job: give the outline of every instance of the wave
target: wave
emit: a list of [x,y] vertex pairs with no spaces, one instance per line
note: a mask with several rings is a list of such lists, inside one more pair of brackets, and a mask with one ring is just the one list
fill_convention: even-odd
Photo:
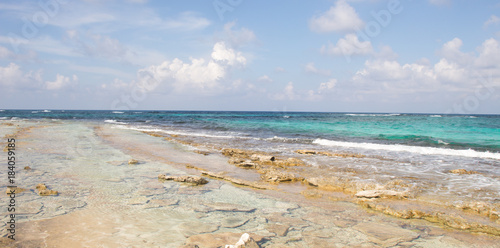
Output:
[[4,112],[6,110],[0,110],[0,112]]
[[111,113],[118,114],[122,114],[125,112],[118,111],[114,111]]
[[144,132],[157,132],[164,133],[170,135],[188,136],[201,137],[212,138],[233,139],[251,139],[253,138],[239,136],[235,135],[218,135],[203,133],[192,132],[174,131],[155,128],[140,127],[126,126],[119,126],[119,128],[126,129],[134,130]]
[[440,115],[430,115],[430,117],[443,117]]
[[46,113],[50,113],[52,111],[48,110],[43,110],[42,112]]
[[103,121],[106,123],[115,124],[125,125],[128,124],[128,123],[116,121],[117,120],[107,120]]
[[346,114],[344,115],[351,116],[355,116],[368,117],[366,116],[371,117],[378,117],[395,116],[399,116],[402,114]]
[[327,146],[332,146],[353,148],[357,148],[373,150],[383,150],[397,152],[407,152],[420,154],[427,155],[442,155],[455,156],[472,157],[481,158],[500,159],[500,153],[483,152],[479,152],[471,149],[465,150],[459,150],[443,148],[426,147],[422,147],[403,145],[390,145],[386,144],[364,143],[347,142],[339,141],[335,141],[323,139],[316,139],[312,143]]

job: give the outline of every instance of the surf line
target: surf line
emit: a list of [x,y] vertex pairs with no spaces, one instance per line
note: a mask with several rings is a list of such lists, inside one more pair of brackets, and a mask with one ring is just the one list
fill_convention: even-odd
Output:
[[6,149],[7,153],[8,177],[7,176],[8,182],[8,188],[7,193],[9,197],[8,214],[9,212],[9,221],[5,224],[7,224],[7,232],[8,230],[7,237],[10,239],[15,240],[16,228],[16,223],[15,221],[16,217],[15,213],[16,209],[16,192],[17,186],[15,185],[16,173],[15,171],[16,167],[16,142],[15,138],[7,138],[7,144]]

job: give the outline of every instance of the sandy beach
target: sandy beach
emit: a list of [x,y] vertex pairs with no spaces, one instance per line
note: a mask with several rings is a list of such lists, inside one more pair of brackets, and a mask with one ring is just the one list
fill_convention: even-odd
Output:
[[[203,153],[194,146],[133,130],[116,129],[112,125],[74,121],[26,120],[22,121],[2,121],[0,135],[6,139],[12,136],[16,141],[16,186],[26,190],[16,194],[15,241],[7,238],[8,232],[5,223],[9,221],[7,210],[9,194],[1,196],[4,209],[2,235],[2,247],[198,247],[219,247],[236,243],[243,233],[248,233],[262,247],[498,247],[499,236],[494,234],[495,222],[489,223],[491,234],[461,227],[466,222],[464,218],[475,218],[480,215],[448,209],[442,216],[455,216],[457,221],[463,219],[464,223],[457,222],[455,226],[427,218],[399,218],[386,214],[375,206],[401,201],[410,205],[411,201],[379,196],[376,201],[364,200],[362,204],[357,197],[340,190],[322,188],[296,180],[271,183],[264,181],[256,170],[238,167],[228,162],[228,157],[215,149]],[[159,174],[180,176],[184,175],[203,176],[209,183],[200,185],[157,179]],[[44,183],[49,189],[59,191],[55,196],[39,196],[35,188],[38,183]],[[8,171],[2,170],[1,176],[6,179]],[[224,176],[218,179],[205,173]],[[132,158],[138,163],[128,164]]]

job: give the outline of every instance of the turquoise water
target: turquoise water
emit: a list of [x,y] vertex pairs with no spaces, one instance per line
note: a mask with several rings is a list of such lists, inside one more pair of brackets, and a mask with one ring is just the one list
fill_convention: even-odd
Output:
[[65,119],[88,120],[126,125],[133,127],[141,127],[161,129],[199,136],[237,138],[269,138],[278,137],[286,141],[309,143],[321,141],[346,142],[345,145],[353,143],[391,145],[402,145],[416,147],[427,147],[460,150],[472,150],[480,152],[500,153],[500,115],[437,115],[415,114],[362,114],[340,113],[274,112],[201,112],[179,111],[73,111],[51,110],[5,110],[0,112],[0,119],[35,119],[39,118],[48,119]]

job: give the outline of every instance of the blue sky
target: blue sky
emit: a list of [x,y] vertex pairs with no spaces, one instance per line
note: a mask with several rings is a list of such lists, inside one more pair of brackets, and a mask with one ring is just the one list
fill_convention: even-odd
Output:
[[0,109],[36,109],[225,110],[358,112],[483,113],[500,113],[500,5],[498,1],[436,0],[417,1],[405,0],[332,0],[304,1],[216,0],[212,1],[96,0],[43,0],[39,1],[9,0],[0,2]]

